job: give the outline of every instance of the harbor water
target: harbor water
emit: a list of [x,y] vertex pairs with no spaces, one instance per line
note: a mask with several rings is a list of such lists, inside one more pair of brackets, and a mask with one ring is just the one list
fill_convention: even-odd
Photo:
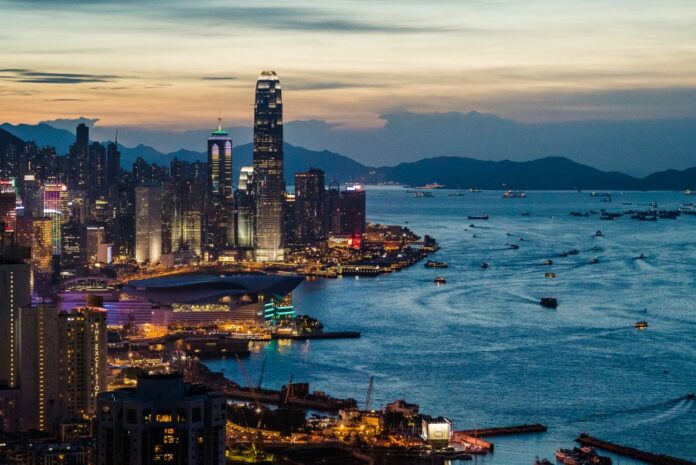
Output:
[[[614,192],[610,203],[583,192],[528,192],[527,199],[504,199],[498,190],[450,197],[447,190],[435,190],[433,198],[414,198],[401,187],[368,187],[368,221],[407,226],[417,233],[435,235],[443,248],[429,258],[449,263],[448,269],[426,269],[422,263],[398,272],[374,277],[347,277],[303,282],[293,295],[297,312],[320,319],[328,330],[361,330],[361,339],[296,341],[276,341],[255,345],[250,358],[243,363],[255,382],[265,358],[264,386],[276,389],[290,380],[311,382],[311,390],[321,390],[338,397],[352,397],[364,404],[370,378],[374,376],[373,409],[399,398],[419,404],[423,413],[450,417],[456,430],[541,422],[550,428],[547,433],[493,438],[495,453],[474,461],[492,465],[530,465],[536,456],[552,459],[557,447],[574,447],[573,439],[582,431],[613,442],[696,461],[696,400],[688,400],[685,394],[696,389],[696,215],[645,223],[625,217],[603,222],[598,215],[575,217],[568,212],[646,210],[653,201],[661,208],[672,209],[693,199],[678,192]],[[234,359],[207,360],[209,368],[222,371],[237,383],[246,383]],[[557,297],[558,309],[540,307],[541,297]],[[650,326],[642,332],[633,327],[638,320],[646,320]],[[613,456],[614,463],[631,464],[638,462]],[[435,276],[446,276],[447,284],[433,284]],[[577,248],[578,254],[559,257],[559,253]],[[486,213],[489,221],[466,219]],[[557,274],[553,280],[544,276],[548,271]],[[508,244],[520,245],[515,251]]]

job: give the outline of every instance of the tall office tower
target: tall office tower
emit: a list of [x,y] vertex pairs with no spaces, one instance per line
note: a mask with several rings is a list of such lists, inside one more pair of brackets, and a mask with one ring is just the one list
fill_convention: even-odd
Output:
[[60,373],[60,399],[62,415],[82,417],[86,415],[92,415],[96,413],[97,395],[107,389],[107,315],[105,309],[94,307],[84,307],[58,313],[58,338]]
[[225,454],[226,398],[222,395],[206,391],[204,387],[184,383],[182,376],[178,374],[159,374],[139,377],[136,390],[120,390],[99,395],[97,414],[97,442],[96,465],[141,465],[163,463],[222,465],[226,463]]
[[89,173],[89,127],[82,123],[76,127],[76,142],[70,148],[69,154],[70,164],[70,187],[75,190],[86,191],[90,180],[91,173]]
[[4,225],[4,232],[14,232],[16,225],[16,209],[17,197],[13,185],[10,181],[0,181],[0,220]]
[[53,255],[61,255],[61,226],[64,222],[63,215],[67,209],[67,188],[64,184],[58,183],[46,183],[43,188],[43,216],[51,218],[52,224],[52,239]]
[[141,186],[136,188],[135,211],[135,227],[136,231],[135,256],[138,263],[148,262],[154,264],[160,260],[162,246],[161,242],[162,221],[161,188],[158,186]]
[[22,202],[22,216],[27,217],[39,217],[43,216],[43,196],[41,187],[35,175],[31,174],[23,175],[19,191]]
[[326,196],[324,182],[324,172],[319,169],[311,169],[307,172],[295,174],[295,241],[301,244],[308,244],[326,239],[325,218],[325,204]]
[[255,229],[256,225],[255,214],[256,205],[254,191],[254,171],[253,167],[241,167],[236,200],[237,221],[237,240],[236,245],[241,248],[251,249],[254,245]]
[[202,218],[201,211],[187,210],[183,212],[182,223],[181,249],[188,250],[200,256],[202,252],[201,236]]
[[[31,303],[31,290],[30,286],[31,278],[30,265],[23,263],[22,258],[28,257],[28,250],[24,250],[25,255],[13,256],[9,249],[5,249],[0,257],[0,384],[12,388],[17,386],[19,382],[19,316],[20,308],[27,306]],[[11,252],[19,251],[18,247]]]
[[16,232],[15,236],[17,245],[31,248],[31,260],[34,290],[44,290],[46,285],[50,284],[53,269],[52,264],[53,247],[52,224],[51,218],[45,217],[40,218],[18,218]]
[[177,214],[177,186],[171,182],[167,182],[162,187],[162,194],[161,203],[162,207],[161,218],[161,233],[162,237],[161,244],[161,254],[167,254],[177,250],[176,243],[176,230],[179,226],[180,218]]
[[232,170],[233,164],[233,153],[232,140],[228,133],[222,129],[221,120],[218,129],[214,131],[208,139],[208,169],[206,239],[206,243],[216,249],[234,247],[234,198]]
[[86,191],[88,198],[93,201],[106,194],[106,151],[103,145],[98,142],[93,142],[89,147],[88,180]]
[[62,226],[61,235],[61,271],[77,273],[81,268],[83,264],[83,225],[76,220],[72,220]]
[[282,261],[284,257],[284,218],[283,209],[285,194],[283,144],[282,99],[280,82],[276,73],[272,71],[262,71],[258,79],[256,89],[253,146],[253,156],[256,202],[256,227],[255,252],[257,261]]
[[295,239],[296,229],[295,219],[296,219],[295,209],[296,205],[296,198],[294,194],[286,194],[284,201],[283,211],[284,215],[284,232],[287,244],[296,245]]
[[328,234],[338,235],[341,234],[341,203],[340,186],[336,181],[332,181],[329,185],[326,200],[326,230]]
[[59,405],[58,323],[58,313],[56,308],[49,305],[42,304],[32,307],[28,306],[20,309],[20,324],[21,350],[19,355],[20,363],[21,409],[22,416],[21,423],[23,430],[35,429],[41,431],[50,431],[60,412]]
[[341,234],[350,236],[352,247],[358,249],[362,248],[362,241],[365,230],[365,221],[366,197],[364,189],[359,185],[349,185],[344,192],[341,193]]
[[105,185],[107,189],[118,185],[119,181],[121,153],[118,149],[118,135],[116,135],[116,140],[108,145],[107,150],[106,173],[106,180]]
[[99,245],[106,242],[106,235],[104,226],[100,225],[88,225],[85,230],[84,251],[84,255],[82,259],[82,263],[88,265],[93,265],[99,262],[98,257]]

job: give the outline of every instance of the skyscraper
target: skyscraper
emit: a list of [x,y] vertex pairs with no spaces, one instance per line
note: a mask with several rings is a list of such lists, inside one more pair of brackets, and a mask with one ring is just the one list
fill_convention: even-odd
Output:
[[71,189],[85,191],[88,184],[88,179],[90,174],[88,170],[89,162],[89,127],[82,123],[76,127],[76,142],[70,148],[69,159],[70,157],[70,178]]
[[263,71],[258,78],[256,88],[253,145],[253,156],[256,204],[256,227],[255,252],[257,261],[282,261],[284,257],[284,221],[283,208],[285,191],[284,174],[282,105],[281,84],[275,71]]
[[234,220],[233,216],[234,206],[233,176],[232,172],[233,162],[233,153],[232,140],[228,133],[224,131],[220,119],[218,129],[214,131],[208,139],[208,176],[207,199],[207,232],[206,243],[217,249],[234,246]]
[[121,155],[118,149],[118,134],[116,134],[116,140],[108,145],[107,150],[106,177],[106,187],[110,188],[118,184],[120,169],[120,161]]
[[14,189],[13,182],[9,181],[0,181],[0,220],[4,225],[4,231],[9,232],[14,232],[16,225],[16,193]]
[[365,192],[361,185],[348,185],[345,191],[341,193],[341,234],[350,236],[350,244],[352,248],[359,249],[362,247],[362,241],[365,230],[365,224],[366,196]]
[[61,183],[46,183],[43,188],[43,216],[51,218],[52,225],[52,241],[53,255],[61,255],[61,225],[65,223],[63,215],[67,210],[68,197],[67,194],[67,187]]
[[309,171],[295,174],[295,222],[295,239],[298,244],[307,244],[322,240],[326,238],[325,220],[325,202],[326,196],[324,182],[324,172],[319,169],[310,169]]
[[16,241],[19,246],[31,248],[31,259],[33,279],[33,286],[34,290],[45,290],[46,286],[50,284],[53,269],[52,265],[53,247],[52,224],[51,218],[45,217],[40,218],[17,218]]
[[137,263],[143,263],[147,261],[153,264],[159,261],[161,255],[162,245],[162,223],[161,188],[158,186],[141,186],[136,188],[136,204],[135,208],[136,236],[135,254]]
[[253,248],[254,244],[255,230],[256,226],[255,213],[256,205],[254,191],[254,171],[253,167],[241,167],[236,199],[237,211],[237,239],[236,243],[237,247],[249,249]]
[[224,396],[210,392],[200,386],[185,384],[180,374],[158,374],[139,377],[136,390],[125,389],[100,395],[98,401],[98,421],[96,465],[143,465],[157,463],[225,465],[225,434],[227,401]]
[[19,380],[19,317],[20,308],[31,304],[30,279],[30,266],[22,262],[21,257],[10,257],[7,253],[0,257],[0,384],[5,384],[10,388],[18,386]]
[[60,398],[63,415],[82,417],[96,413],[97,395],[107,389],[107,345],[106,310],[95,307],[84,307],[61,312],[58,316],[58,339],[60,371]]

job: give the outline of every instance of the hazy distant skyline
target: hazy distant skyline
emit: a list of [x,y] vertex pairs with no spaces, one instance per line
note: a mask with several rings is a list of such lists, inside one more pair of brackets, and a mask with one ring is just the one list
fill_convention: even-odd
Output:
[[346,128],[376,128],[386,123],[379,115],[407,111],[423,113],[479,110],[526,122],[589,119],[654,119],[696,117],[696,9],[690,1],[605,0],[593,1],[438,0],[424,3],[416,0],[241,2],[205,0],[93,0],[0,0],[0,98],[3,121],[33,123],[47,119],[99,115],[101,125],[180,129],[211,126],[220,110],[229,126],[249,126],[252,121],[254,86],[259,70],[276,69],[284,86],[286,120],[320,120]]

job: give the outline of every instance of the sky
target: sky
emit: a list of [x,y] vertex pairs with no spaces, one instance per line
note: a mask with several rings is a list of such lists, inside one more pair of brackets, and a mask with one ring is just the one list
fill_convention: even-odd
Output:
[[596,119],[663,119],[696,117],[696,4],[691,0],[429,0],[219,1],[215,0],[0,0],[0,119],[12,123],[30,123],[57,118],[96,117],[104,126],[180,130],[214,126],[219,111],[229,126],[251,126],[254,86],[259,70],[276,69],[283,83],[285,120],[319,120],[345,130],[384,127],[386,115],[401,112],[429,113],[482,111],[525,123]]

